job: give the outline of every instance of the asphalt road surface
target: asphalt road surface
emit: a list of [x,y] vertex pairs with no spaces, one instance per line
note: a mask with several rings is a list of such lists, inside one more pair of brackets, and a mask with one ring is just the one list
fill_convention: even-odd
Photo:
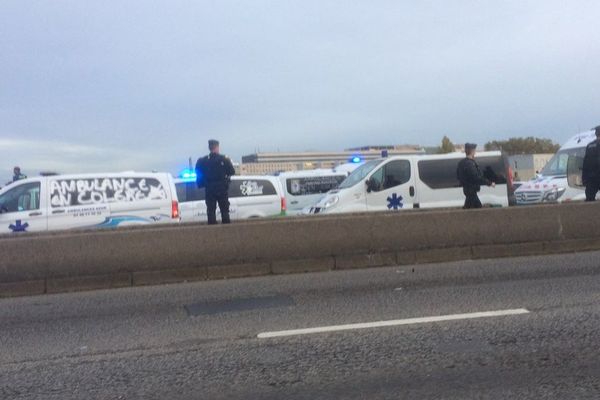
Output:
[[0,300],[0,399],[446,399],[600,399],[600,251],[580,254],[464,262],[195,283]]

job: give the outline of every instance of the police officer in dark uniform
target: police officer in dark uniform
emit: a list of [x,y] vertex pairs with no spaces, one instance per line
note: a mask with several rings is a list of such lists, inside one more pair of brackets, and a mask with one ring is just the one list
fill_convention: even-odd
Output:
[[216,207],[218,202],[223,224],[230,223],[228,191],[231,176],[235,175],[235,171],[231,161],[229,158],[220,154],[219,143],[217,140],[209,140],[209,146],[210,154],[198,160],[196,164],[197,184],[199,188],[205,187],[206,193],[206,203],[208,220],[208,224],[212,225],[217,223],[216,216]]
[[21,170],[19,166],[15,166],[13,170],[13,178],[12,182],[16,182],[19,180],[26,179],[27,177],[27,176],[21,173]]
[[476,144],[466,143],[465,148],[466,157],[458,163],[457,172],[457,177],[463,189],[466,199],[465,197],[464,209],[481,208],[482,204],[477,194],[480,190],[480,186],[483,185],[495,187],[495,183],[485,178],[478,165],[475,159],[475,154]]
[[582,173],[582,181],[585,186],[586,201],[595,201],[597,193],[600,189],[600,125],[595,130],[596,139],[587,145],[583,162]]

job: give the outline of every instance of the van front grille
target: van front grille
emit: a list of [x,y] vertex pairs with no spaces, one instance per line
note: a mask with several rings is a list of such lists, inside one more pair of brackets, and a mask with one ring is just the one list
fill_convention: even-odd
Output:
[[540,203],[542,200],[542,192],[540,191],[523,191],[515,193],[515,196],[517,204],[533,204]]

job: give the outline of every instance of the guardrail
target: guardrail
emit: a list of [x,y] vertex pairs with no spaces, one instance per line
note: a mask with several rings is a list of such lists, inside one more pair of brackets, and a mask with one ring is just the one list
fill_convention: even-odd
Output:
[[191,224],[80,232],[74,231],[40,234],[8,235],[0,236],[0,297],[13,296],[203,280],[395,265],[579,251],[600,249],[600,226],[594,217],[600,214],[600,203],[584,203],[497,209],[418,211],[363,214],[265,220],[221,226]]

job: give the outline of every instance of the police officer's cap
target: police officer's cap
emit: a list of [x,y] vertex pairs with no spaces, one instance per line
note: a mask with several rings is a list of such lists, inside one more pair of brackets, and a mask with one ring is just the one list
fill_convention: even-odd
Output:
[[477,145],[478,144],[470,143],[466,143],[465,146],[465,151],[471,151],[476,149]]
[[212,139],[208,141],[209,148],[213,148],[217,146],[219,146],[219,141],[217,140]]

